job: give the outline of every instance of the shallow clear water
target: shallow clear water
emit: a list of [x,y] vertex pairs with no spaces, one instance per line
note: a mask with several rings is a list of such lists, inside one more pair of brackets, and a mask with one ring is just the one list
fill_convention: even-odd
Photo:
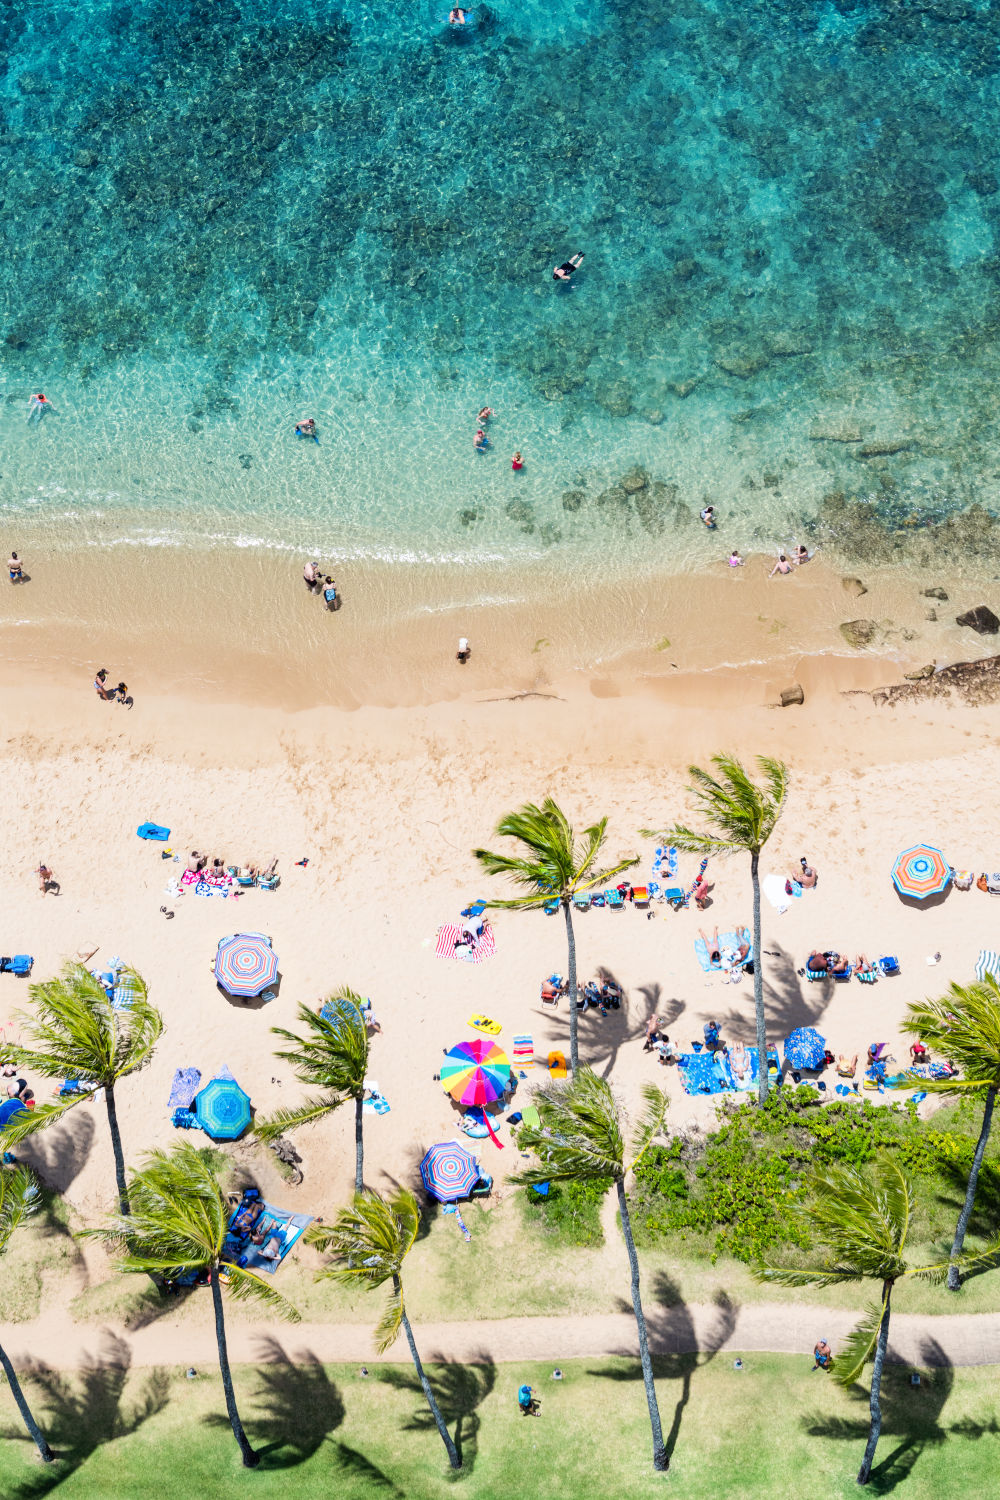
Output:
[[[464,32],[444,25],[445,3],[398,7],[208,0],[39,8],[11,0],[0,14],[3,216],[0,513],[50,521],[53,538],[228,539],[385,556],[479,559],[486,577],[517,556],[547,554],[554,565],[689,566],[705,556],[705,532],[692,518],[708,497],[720,508],[726,548],[834,536],[850,551],[852,519],[829,494],[873,499],[887,528],[935,520],[977,501],[994,511],[1000,463],[998,372],[1000,14],[987,3],[716,5],[689,0],[480,6]],[[476,412],[484,401],[496,408],[489,455],[472,452]],[[550,269],[577,248],[588,257],[571,289],[555,286]],[[27,395],[43,387],[55,409],[40,425],[25,423]],[[294,441],[294,420],[315,415],[321,444]],[[862,458],[856,435],[901,451]]]

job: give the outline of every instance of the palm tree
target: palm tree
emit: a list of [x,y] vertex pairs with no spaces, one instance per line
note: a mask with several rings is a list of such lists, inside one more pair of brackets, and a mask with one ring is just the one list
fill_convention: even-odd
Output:
[[965,988],[953,982],[946,997],[910,1004],[902,1030],[922,1039],[947,1057],[960,1069],[960,1078],[919,1079],[920,1089],[956,1097],[977,1096],[985,1090],[981,1129],[973,1157],[963,1206],[957,1223],[947,1280],[948,1290],[957,1291],[962,1283],[958,1264],[975,1201],[980,1170],[991,1129],[993,1112],[1000,1081],[1000,985],[992,974]]
[[326,1017],[300,1004],[299,1021],[306,1031],[305,1038],[276,1026],[271,1032],[292,1044],[292,1049],[274,1054],[292,1065],[299,1080],[325,1091],[322,1095],[296,1108],[283,1109],[255,1125],[256,1132],[265,1141],[275,1140],[285,1132],[317,1119],[337,1109],[350,1098],[355,1104],[356,1191],[361,1193],[363,1186],[363,1104],[369,1057],[369,1040],[360,996],[346,986],[334,993],[323,1007]]
[[297,1310],[264,1278],[221,1257],[232,1212],[206,1152],[183,1140],[167,1151],[157,1150],[147,1155],[144,1166],[133,1175],[130,1185],[131,1213],[110,1218],[105,1227],[84,1232],[124,1248],[118,1265],[121,1271],[171,1279],[192,1270],[207,1275],[212,1291],[219,1361],[230,1423],[245,1467],[256,1467],[260,1457],[247,1440],[238,1412],[227,1351],[222,1283],[222,1275],[230,1298],[239,1301],[258,1299],[292,1322],[300,1319]]
[[528,910],[542,908],[557,898],[563,910],[567,935],[570,1026],[570,1065],[574,1075],[579,1066],[578,1045],[576,948],[572,917],[573,895],[597,889],[639,862],[638,856],[627,858],[610,867],[596,870],[593,865],[605,842],[607,817],[585,829],[579,844],[568,819],[552,798],[546,798],[540,808],[530,803],[502,818],[496,828],[497,836],[519,840],[525,852],[519,856],[508,856],[477,848],[474,853],[488,875],[507,875],[527,893],[512,899],[488,902],[490,909]]
[[[37,1209],[39,1196],[35,1179],[27,1168],[20,1166],[13,1170],[6,1169],[0,1170],[0,1256],[5,1252],[16,1229]],[[0,1364],[29,1434],[34,1442],[43,1461],[50,1464],[55,1457],[32,1414],[12,1364],[4,1348],[0,1344]]]
[[690,789],[699,810],[710,828],[702,833],[679,823],[662,833],[642,829],[644,836],[660,838],[684,851],[708,856],[749,853],[752,889],[753,946],[753,977],[758,1055],[759,1103],[763,1104],[768,1087],[762,965],[759,869],[759,855],[778,822],[787,790],[788,771],[784,763],[765,756],[756,757],[764,784],[754,783],[741,762],[728,753],[711,757],[716,776],[693,764],[688,771],[695,784]]
[[641,1303],[639,1269],[625,1190],[626,1175],[635,1169],[655,1137],[662,1132],[668,1097],[652,1084],[643,1086],[644,1111],[631,1140],[630,1159],[626,1161],[621,1114],[609,1084],[585,1066],[568,1083],[555,1083],[537,1091],[534,1097],[541,1118],[539,1128],[523,1127],[518,1138],[519,1146],[533,1147],[540,1163],[512,1177],[515,1184],[529,1186],[552,1181],[615,1182],[623,1234],[631,1270],[631,1295],[638,1333],[639,1351],[652,1432],[654,1469],[666,1470],[668,1466],[650,1358],[646,1322]]
[[461,1469],[461,1462],[422,1364],[405,1308],[401,1270],[419,1229],[419,1209],[413,1193],[400,1186],[387,1199],[372,1191],[356,1193],[352,1206],[343,1208],[332,1225],[314,1225],[307,1233],[307,1240],[332,1256],[334,1264],[318,1274],[349,1286],[365,1285],[371,1290],[391,1281],[392,1293],[375,1333],[377,1353],[382,1354],[394,1343],[401,1329],[405,1332],[416,1373],[447,1452],[451,1469]]
[[[852,1166],[836,1166],[810,1178],[811,1199],[796,1215],[805,1231],[826,1246],[826,1252],[816,1264],[800,1268],[759,1263],[752,1269],[758,1280],[783,1286],[820,1287],[872,1280],[881,1284],[881,1302],[871,1307],[848,1337],[843,1350],[832,1363],[833,1375],[845,1388],[859,1379],[866,1363],[873,1358],[869,1435],[857,1481],[867,1485],[881,1429],[881,1382],[889,1331],[891,1294],[896,1281],[908,1278],[941,1279],[949,1263],[910,1266],[905,1253],[914,1204],[910,1181],[890,1158],[865,1171]],[[999,1248],[995,1245],[975,1256],[963,1259],[964,1266],[994,1261]]]
[[120,1211],[126,1215],[129,1211],[124,1158],[116,1110],[115,1087],[119,1080],[145,1067],[164,1029],[161,1014],[149,1003],[147,985],[135,969],[125,968],[118,973],[118,986],[130,992],[130,1008],[114,1010],[103,986],[82,963],[67,963],[59,979],[32,984],[29,991],[34,1008],[30,1013],[18,1013],[17,1020],[31,1042],[8,1048],[13,1061],[47,1078],[74,1079],[88,1087],[52,1103],[17,1113],[2,1130],[3,1145],[9,1147],[60,1119],[96,1088],[103,1088],[113,1151]]

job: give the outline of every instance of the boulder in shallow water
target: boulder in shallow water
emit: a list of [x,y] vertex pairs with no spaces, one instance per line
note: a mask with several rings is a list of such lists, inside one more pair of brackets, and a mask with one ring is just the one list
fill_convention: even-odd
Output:
[[618,483],[627,494],[633,495],[648,488],[650,481],[650,475],[645,469],[639,466],[635,466],[619,479]]
[[812,441],[823,441],[849,444],[862,442],[862,434],[860,428],[854,423],[832,419],[818,419],[811,424],[808,437]]
[[960,626],[972,629],[981,634],[997,634],[1000,629],[1000,619],[987,605],[980,605],[956,617],[956,623]]
[[858,451],[856,456],[863,458],[889,456],[910,450],[914,445],[914,440],[903,437],[898,437],[874,441],[863,445]]
[[884,633],[878,622],[868,619],[857,619],[840,624],[839,630],[848,644],[854,649],[865,649],[880,640]]
[[586,493],[582,490],[569,490],[564,492],[561,497],[563,509],[570,512],[575,512],[579,510],[586,499]]
[[715,364],[726,373],[741,379],[748,379],[763,370],[770,361],[770,355],[761,350],[755,350],[738,347],[723,349],[715,358]]
[[812,342],[804,335],[793,330],[782,330],[771,335],[768,340],[768,346],[771,356],[784,358],[805,355],[812,352]]
[[842,587],[845,591],[857,597],[862,596],[868,592],[866,587],[860,578],[849,576],[844,576],[841,580]]
[[926,598],[930,598],[942,601],[947,601],[949,597],[948,593],[940,586],[933,586],[922,590],[922,596]]
[[696,388],[700,383],[701,376],[668,383],[668,389],[681,400],[687,398]]

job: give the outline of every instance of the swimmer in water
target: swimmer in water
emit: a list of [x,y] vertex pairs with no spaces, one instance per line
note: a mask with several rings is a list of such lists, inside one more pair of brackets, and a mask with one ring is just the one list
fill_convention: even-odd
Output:
[[700,517],[703,523],[710,529],[716,529],[715,509],[713,505],[708,505],[701,510]]
[[794,557],[795,563],[800,565],[810,560],[810,555],[805,544],[800,544],[795,548]]
[[466,24],[468,12],[461,8],[454,8],[449,11],[448,21],[449,25],[462,25]]
[[51,409],[51,404],[46,396],[42,392],[31,395],[29,402],[27,421],[37,418],[40,422],[47,410]]
[[489,446],[489,442],[486,435],[485,431],[480,427],[477,431],[474,441],[474,447],[477,452],[486,452]]
[[575,271],[579,269],[585,256],[582,252],[577,252],[566,261],[552,270],[553,279],[557,281],[569,282]]
[[513,455],[512,462],[512,470],[519,471],[523,469],[523,461],[521,453],[518,451]]
[[319,441],[316,426],[315,419],[310,418],[301,420],[295,427],[295,437],[307,439],[311,438],[318,444]]
[[477,420],[482,427],[495,413],[493,409],[485,405],[479,412]]

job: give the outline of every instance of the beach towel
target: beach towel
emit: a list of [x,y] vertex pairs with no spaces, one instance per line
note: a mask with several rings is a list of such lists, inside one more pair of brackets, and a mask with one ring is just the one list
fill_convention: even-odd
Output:
[[201,1079],[201,1071],[196,1068],[176,1069],[168,1102],[168,1109],[180,1106],[189,1107],[193,1104],[195,1096],[199,1090]]
[[[437,935],[435,953],[439,956],[471,963],[480,963],[495,952],[495,940],[492,928],[487,927],[480,938],[471,943],[466,941],[466,937],[456,925],[446,924],[440,928]],[[461,944],[461,949],[455,946]]]
[[537,1107],[533,1105],[528,1105],[523,1108],[522,1113],[522,1119],[524,1124],[529,1127],[536,1130],[540,1129],[541,1123],[540,1116]]
[[781,914],[788,910],[789,897],[785,889],[786,880],[777,874],[770,874],[764,878],[761,884],[761,890],[768,902]]
[[197,884],[201,878],[199,872],[186,869],[180,876],[180,885],[187,886],[193,884]]
[[474,1015],[468,1019],[468,1026],[490,1035],[498,1035],[502,1030],[502,1024],[488,1017],[481,1015]]
[[678,1058],[680,1081],[685,1092],[689,1094],[714,1094],[732,1087],[732,1081],[723,1054],[704,1051],[697,1053],[681,1054]]
[[555,1080],[564,1079],[567,1075],[567,1071],[565,1055],[558,1051],[549,1051],[547,1063],[551,1078]]
[[151,822],[145,822],[136,829],[137,835],[142,839],[166,842],[170,836],[170,829]]
[[[705,972],[714,972],[726,967],[741,968],[751,961],[754,956],[752,944],[746,956],[739,964],[727,966],[722,959],[719,963],[713,964],[709,958],[707,947],[703,939],[699,937],[694,942],[695,953],[700,965]],[[740,945],[735,932],[731,931],[719,935],[719,952],[725,956],[727,950],[734,954],[738,949]]]
[[515,1063],[531,1062],[534,1056],[533,1037],[529,1034],[514,1035],[513,1041],[512,1056]]
[[669,879],[676,876],[678,866],[677,851],[676,847],[659,846],[655,852],[652,869],[654,876],[661,876]]
[[114,1010],[119,1011],[130,1010],[134,1004],[135,992],[134,984],[129,980],[114,986],[111,991],[111,1005]]
[[995,978],[1000,980],[1000,953],[994,950],[981,950],[975,966],[975,974],[978,981],[983,982],[987,974],[991,974]]
[[729,1061],[729,1070],[732,1081],[732,1087],[739,1092],[748,1092],[755,1089],[758,1083],[759,1053],[757,1048],[753,1047],[746,1048],[749,1065],[745,1079],[741,1081],[732,1064],[731,1057]]

